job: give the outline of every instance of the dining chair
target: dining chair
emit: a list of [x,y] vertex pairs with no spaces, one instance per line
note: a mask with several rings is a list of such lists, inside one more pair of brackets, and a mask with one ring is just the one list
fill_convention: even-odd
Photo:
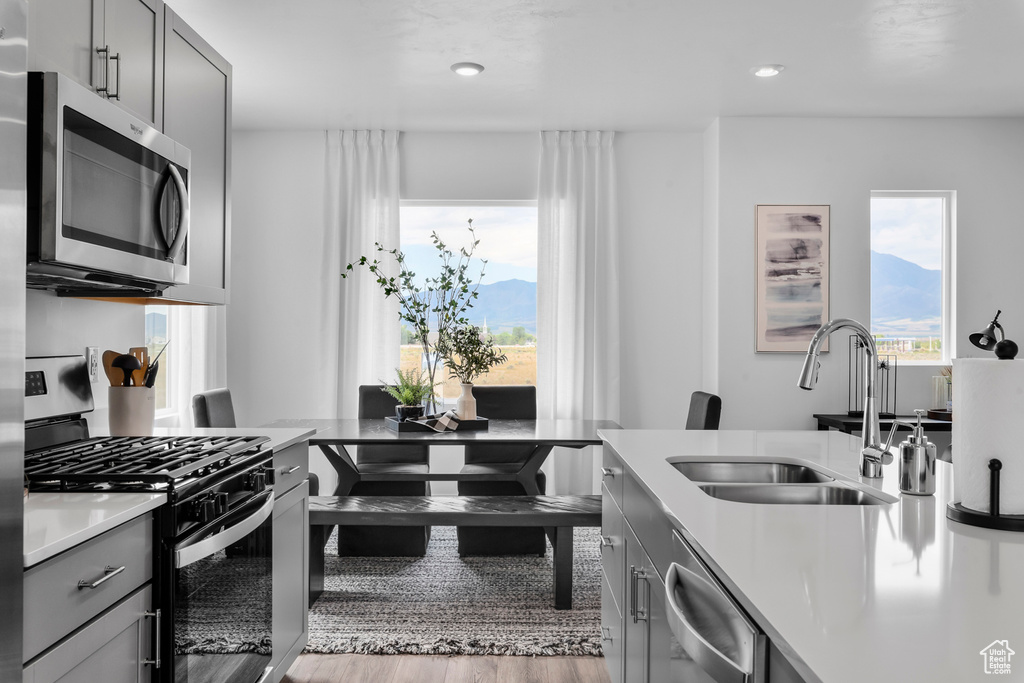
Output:
[[[365,526],[338,527],[338,556],[424,556],[430,536],[430,526],[405,526],[387,527],[383,534],[381,527]],[[361,472],[386,473],[390,471],[407,473],[412,471],[425,473],[429,471],[429,446],[416,444],[399,444],[401,445],[359,446],[356,451],[356,462]],[[383,496],[419,496],[430,495],[429,481],[356,481],[348,495]],[[382,391],[383,385],[362,385],[358,391],[358,419],[379,419],[395,415],[396,400]]]
[[199,428],[236,428],[236,422],[230,390],[226,388],[219,388],[196,394],[192,400],[192,404],[195,426]]
[[722,402],[720,396],[701,391],[694,391],[691,396],[685,430],[718,430],[720,422]]
[[[459,555],[544,555],[546,551],[545,533],[542,527],[511,527],[489,528],[461,526],[457,528]],[[537,415],[536,398],[536,386],[473,386],[473,394],[477,402],[477,415],[489,418],[535,420]],[[478,472],[492,466],[495,470],[507,471],[508,465],[525,463],[535,449],[535,445],[491,444],[466,444],[464,472],[468,467]],[[475,496],[486,495],[527,495],[523,485],[515,481],[460,481],[457,486],[459,495]],[[536,480],[540,495],[546,492],[546,475],[538,470]]]

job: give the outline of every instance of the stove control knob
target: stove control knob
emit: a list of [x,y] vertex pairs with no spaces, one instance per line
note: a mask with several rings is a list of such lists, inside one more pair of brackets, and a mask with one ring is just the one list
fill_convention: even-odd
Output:
[[223,514],[227,512],[228,508],[228,493],[224,492],[219,492],[213,495],[217,514]]
[[251,472],[249,476],[249,488],[255,493],[260,493],[266,488],[267,484],[265,472],[261,471]]
[[199,515],[201,523],[206,523],[211,521],[217,516],[217,511],[215,501],[210,497],[206,497],[199,502]]

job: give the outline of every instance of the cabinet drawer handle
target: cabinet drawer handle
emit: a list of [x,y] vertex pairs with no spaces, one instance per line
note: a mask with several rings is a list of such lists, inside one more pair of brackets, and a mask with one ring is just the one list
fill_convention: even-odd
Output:
[[607,467],[602,467],[601,472],[603,477],[614,477],[615,475],[614,469]]
[[87,588],[94,589],[113,577],[119,574],[125,570],[127,566],[122,566],[115,568],[109,566],[105,566],[104,571],[104,576],[92,582],[85,580],[79,580],[77,587],[79,590]]
[[297,471],[301,469],[301,465],[296,465],[286,469],[282,467],[282,476],[286,476],[292,474]]
[[158,670],[161,666],[161,659],[160,655],[161,641],[161,610],[159,608],[154,612],[145,612],[143,616],[155,618],[155,644],[154,651],[155,655],[153,659],[144,659],[141,664],[148,665],[152,665]]
[[601,638],[602,642],[612,642],[613,640],[610,627],[602,627],[601,632],[602,633]]
[[608,547],[612,547],[614,544],[612,537],[602,537],[600,544],[602,548]]

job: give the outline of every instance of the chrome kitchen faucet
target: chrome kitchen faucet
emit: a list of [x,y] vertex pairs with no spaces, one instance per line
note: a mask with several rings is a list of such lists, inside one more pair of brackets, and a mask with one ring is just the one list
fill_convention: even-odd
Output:
[[874,339],[862,324],[852,319],[836,318],[822,325],[813,336],[798,380],[798,387],[807,390],[813,390],[817,382],[817,376],[820,365],[818,361],[821,346],[831,333],[842,328],[851,328],[858,337],[867,356],[865,367],[865,382],[866,394],[863,412],[862,435],[862,446],[860,465],[860,474],[865,477],[880,478],[883,474],[883,465],[891,463],[894,457],[880,442],[879,420],[875,394],[875,377],[877,370],[877,351]]

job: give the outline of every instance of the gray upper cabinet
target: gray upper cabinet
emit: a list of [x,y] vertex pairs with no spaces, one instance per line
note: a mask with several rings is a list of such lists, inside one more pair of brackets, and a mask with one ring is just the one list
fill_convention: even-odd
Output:
[[190,269],[188,285],[171,287],[163,293],[163,298],[194,303],[223,304],[228,302],[230,242],[230,216],[231,100],[232,74],[230,64],[167,6],[164,24],[163,129],[166,134],[191,150],[191,221],[188,256]]
[[29,5],[29,69],[37,71],[57,71],[72,78],[158,128],[162,127],[164,8],[162,0],[33,0]]

